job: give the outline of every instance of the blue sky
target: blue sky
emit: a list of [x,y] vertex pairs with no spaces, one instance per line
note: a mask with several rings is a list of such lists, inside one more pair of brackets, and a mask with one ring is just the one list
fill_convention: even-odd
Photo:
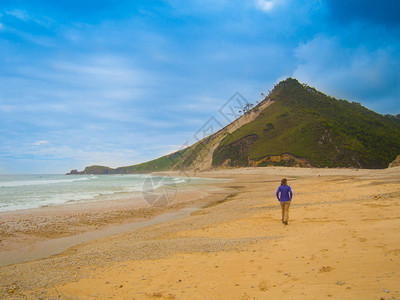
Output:
[[106,0],[54,1],[0,1],[0,173],[63,173],[73,168],[82,169],[87,165],[98,164],[114,167],[144,162],[179,149],[185,144],[194,142],[193,135],[212,117],[218,118],[218,110],[237,91],[251,102],[259,101],[261,92],[267,93],[274,84],[287,77],[294,77],[332,96],[358,102],[380,113],[400,114],[400,1],[292,0],[222,0],[110,1]]

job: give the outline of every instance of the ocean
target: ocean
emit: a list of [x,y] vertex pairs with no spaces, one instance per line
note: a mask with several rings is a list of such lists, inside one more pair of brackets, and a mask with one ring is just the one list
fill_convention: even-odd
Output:
[[13,211],[51,206],[98,201],[107,201],[140,198],[141,201],[145,200],[150,204],[159,201],[167,202],[173,200],[174,195],[179,187],[189,184],[200,184],[210,179],[196,178],[186,178],[155,176],[135,174],[129,175],[4,175],[0,174],[0,212],[4,212]]

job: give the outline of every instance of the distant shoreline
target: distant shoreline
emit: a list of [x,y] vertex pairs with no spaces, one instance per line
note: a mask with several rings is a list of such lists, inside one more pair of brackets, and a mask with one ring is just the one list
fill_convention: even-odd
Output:
[[112,201],[129,200],[138,207],[144,207],[148,205],[147,201],[152,199],[144,199],[143,195],[149,195],[150,192],[158,193],[154,189],[170,186],[176,189],[189,184],[201,184],[205,179],[201,178],[165,177],[164,175],[136,174],[90,175],[80,175],[76,177],[70,177],[62,174],[56,175],[22,174],[18,175],[0,176],[0,213],[60,206],[66,205],[67,206],[85,203],[93,203],[107,201]]

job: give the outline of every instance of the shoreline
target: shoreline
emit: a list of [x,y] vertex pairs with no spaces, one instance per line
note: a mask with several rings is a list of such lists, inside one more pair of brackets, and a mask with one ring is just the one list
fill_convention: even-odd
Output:
[[226,182],[214,182],[182,186],[177,188],[177,193],[171,204],[164,206],[153,206],[145,202],[142,195],[134,195],[134,205],[130,200],[119,200],[101,201],[51,206],[0,213],[0,267],[47,257],[62,252],[68,248],[87,241],[167,221],[185,216],[184,212],[188,210],[194,211],[216,201],[221,201],[233,191],[225,186]]
[[[84,299],[110,298],[125,299],[167,298],[172,299],[203,299],[218,298],[241,299],[309,299],[400,298],[398,283],[400,279],[400,242],[397,231],[400,224],[400,167],[382,170],[276,168],[250,168],[204,172],[200,176],[233,179],[223,185],[232,192],[224,202],[217,201],[184,217],[89,241],[72,247],[56,255],[43,259],[1,267],[0,278],[0,294],[3,298]],[[290,210],[289,226],[283,226],[280,221],[280,208],[274,195],[282,177],[287,177],[294,193],[294,200]]]

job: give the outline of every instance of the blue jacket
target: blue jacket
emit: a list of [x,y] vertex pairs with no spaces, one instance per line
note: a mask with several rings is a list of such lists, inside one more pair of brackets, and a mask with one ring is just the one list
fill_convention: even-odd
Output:
[[276,193],[277,198],[278,200],[283,202],[287,201],[291,201],[293,194],[291,189],[290,186],[286,185],[280,185]]

